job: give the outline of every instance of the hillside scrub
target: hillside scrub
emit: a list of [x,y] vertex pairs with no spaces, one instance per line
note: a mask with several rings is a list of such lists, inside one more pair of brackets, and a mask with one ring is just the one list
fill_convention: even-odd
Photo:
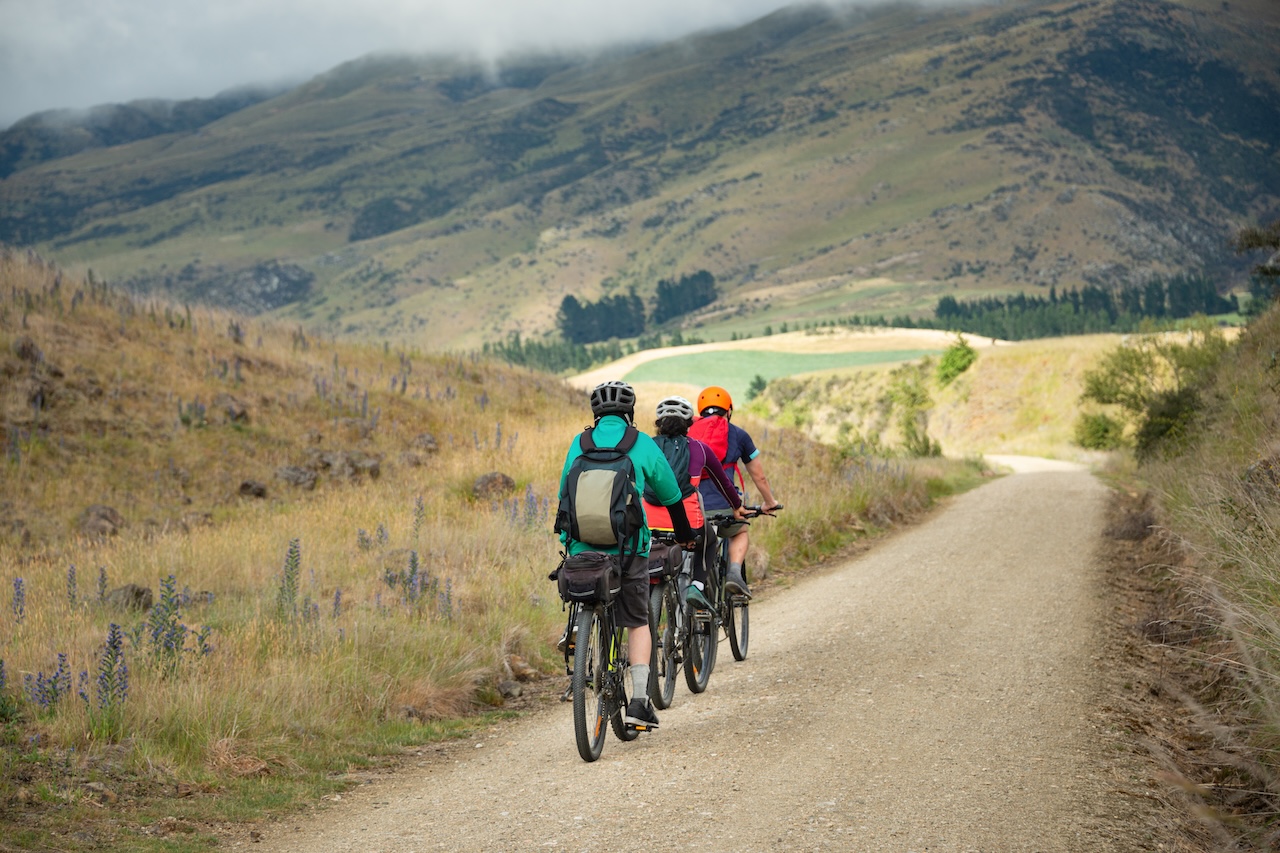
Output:
[[[547,574],[557,564],[559,544],[550,530],[564,448],[590,417],[585,395],[552,378],[469,358],[426,356],[312,339],[300,330],[136,301],[101,283],[71,280],[33,255],[4,253],[0,344],[8,375],[2,424],[11,446],[1,469],[10,525],[0,547],[0,822],[16,846],[47,848],[74,826],[96,845],[146,849],[167,843],[137,828],[171,817],[192,828],[285,808],[346,787],[360,768],[475,724],[474,715],[502,711],[501,682],[526,661],[545,680],[563,670],[553,646],[565,618]],[[753,541],[752,577],[782,582],[852,540],[903,521],[941,495],[979,481],[974,467],[935,459],[925,466],[846,455],[747,417],[787,511],[759,522]],[[287,467],[309,446],[328,447],[327,435],[345,436],[341,449],[381,455],[380,475],[341,475],[322,468],[308,491],[267,482],[265,499],[239,489],[244,466]],[[111,534],[83,535],[69,524],[89,502],[116,501],[123,522]],[[212,404],[224,388],[247,403],[247,426]],[[514,489],[478,495],[477,478],[496,470],[510,475]],[[184,507],[203,512],[199,523],[147,524]],[[45,393],[40,404],[8,393],[16,387]],[[134,610],[120,596],[134,592],[152,603]]]
[[[1206,373],[1217,365],[1228,345],[1221,331],[1203,317],[1187,325],[1186,331],[1174,333],[1148,332],[1128,338],[1119,346],[1104,354],[1098,365],[1085,373],[1082,401],[1112,407],[1127,421],[1136,453],[1141,460],[1147,458],[1159,448],[1167,452],[1171,444],[1184,440],[1201,402],[1198,387],[1204,383]],[[1115,441],[1115,430],[1105,414],[1086,412],[1077,425],[1077,437],[1099,442]]]
[[1280,425],[1280,369],[1275,356],[1280,347],[1280,310],[1274,307],[1247,327],[1243,334],[1193,386],[1200,404],[1177,441],[1157,440],[1139,472],[1158,498],[1160,522],[1186,552],[1182,565],[1169,571],[1187,603],[1188,617],[1208,630],[1184,632],[1184,639],[1168,641],[1197,669],[1199,683],[1191,689],[1194,709],[1204,730],[1211,733],[1211,747],[1201,767],[1188,770],[1194,784],[1186,787],[1217,822],[1218,832],[1264,849],[1275,849],[1280,837],[1275,817],[1280,811],[1280,607]]

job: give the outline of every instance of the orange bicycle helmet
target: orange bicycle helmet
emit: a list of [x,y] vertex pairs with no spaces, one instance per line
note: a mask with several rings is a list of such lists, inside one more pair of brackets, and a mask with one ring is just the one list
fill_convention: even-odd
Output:
[[710,386],[701,391],[697,399],[697,409],[700,414],[704,413],[709,408],[718,408],[726,411],[731,411],[733,407],[731,396],[727,390],[718,386]]

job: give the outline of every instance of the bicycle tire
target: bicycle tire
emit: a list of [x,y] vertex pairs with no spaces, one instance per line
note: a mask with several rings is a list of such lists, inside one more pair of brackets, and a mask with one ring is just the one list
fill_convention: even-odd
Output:
[[[612,649],[613,666],[608,670],[609,685],[606,689],[606,713],[615,736],[623,742],[634,741],[639,735],[639,731],[627,725],[625,721],[625,713],[628,702],[627,691],[630,684],[629,662],[622,657],[622,630],[614,630]],[[602,661],[608,661],[609,657],[602,657]],[[605,655],[611,654],[606,650]]]
[[686,614],[687,636],[688,640],[683,662],[683,670],[687,686],[693,694],[700,694],[706,690],[714,664],[718,639],[718,631],[713,614],[707,614],[700,620],[695,618],[695,608],[691,605],[687,605]]
[[735,660],[740,662],[746,659],[748,653],[749,633],[749,614],[748,601],[732,601],[728,608],[728,617],[725,627],[730,643],[730,648]]
[[608,644],[601,642],[604,626],[601,616],[597,609],[584,607],[579,614],[575,630],[574,669],[572,679],[573,714],[576,744],[581,758],[587,762],[595,762],[602,753],[605,736],[605,720],[606,714],[605,681],[607,676]]
[[674,607],[678,606],[674,592],[674,584],[671,580],[652,586],[650,597],[650,624],[653,640],[650,669],[649,696],[655,707],[661,711],[671,706],[675,692],[678,666],[678,640],[676,630],[676,613]]

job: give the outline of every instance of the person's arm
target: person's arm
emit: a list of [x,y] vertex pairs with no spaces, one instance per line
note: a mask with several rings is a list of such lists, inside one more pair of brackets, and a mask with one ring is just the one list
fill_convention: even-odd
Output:
[[690,525],[684,505],[682,500],[677,500],[675,503],[667,506],[673,529],[673,534],[677,542],[689,548],[693,547],[697,537]]
[[763,510],[767,511],[781,505],[774,497],[767,477],[764,471],[762,463],[757,455],[756,457],[745,463],[745,467],[761,497]]
[[[713,483],[720,492],[735,510],[742,506],[742,501],[740,496],[720,464],[714,457],[714,452],[702,442],[698,442],[702,455],[702,471],[710,475]],[[690,440],[691,446],[697,440]]]

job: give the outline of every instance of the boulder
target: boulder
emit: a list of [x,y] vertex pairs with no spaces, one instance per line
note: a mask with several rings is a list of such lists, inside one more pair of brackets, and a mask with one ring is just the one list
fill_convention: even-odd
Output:
[[254,480],[245,480],[240,484],[239,491],[239,495],[243,497],[259,498],[259,499],[267,497],[267,487],[261,482]]
[[153,603],[153,594],[151,589],[130,583],[112,590],[105,595],[104,602],[109,606],[119,610],[138,610],[145,611],[150,609]]
[[43,354],[31,336],[23,335],[13,341],[11,345],[11,350],[16,357],[20,360],[35,364],[43,360]]
[[414,449],[423,451],[429,453],[435,453],[439,451],[439,445],[436,439],[432,434],[423,432],[419,434],[410,442],[410,446]]
[[1247,467],[1243,478],[1246,489],[1255,500],[1267,502],[1280,500],[1280,454],[1275,454],[1258,460]]
[[249,416],[246,405],[228,393],[220,393],[213,398],[213,408],[223,411],[228,423],[249,423]]
[[367,476],[371,479],[377,479],[381,472],[381,461],[380,457],[356,451],[323,451],[314,448],[308,454],[306,468],[316,472],[327,472],[330,476],[347,479],[355,479],[361,476]]
[[87,508],[81,515],[78,522],[78,528],[82,534],[96,538],[104,538],[116,535],[125,525],[125,519],[113,508],[105,505],[95,504]]
[[509,654],[505,660],[505,669],[517,682],[526,682],[540,679],[540,673],[535,669],[521,656],[514,654]]
[[277,478],[293,486],[306,490],[311,490],[315,488],[317,478],[315,471],[299,466],[281,466],[275,473]]
[[479,500],[492,500],[505,496],[514,490],[516,484],[512,478],[504,473],[494,471],[481,475],[475,481],[473,487],[473,495]]

